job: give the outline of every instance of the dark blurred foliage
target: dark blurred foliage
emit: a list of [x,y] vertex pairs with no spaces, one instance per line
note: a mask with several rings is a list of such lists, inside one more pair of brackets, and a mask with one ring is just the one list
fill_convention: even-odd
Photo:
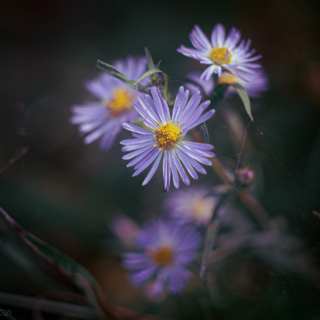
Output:
[[[254,123],[250,124],[247,134],[257,151],[255,161],[261,164],[259,197],[271,216],[284,216],[288,221],[290,232],[300,238],[316,262],[320,260],[320,220],[312,211],[320,211],[320,26],[319,12],[320,2],[300,0],[266,1],[160,1],[68,1],[8,0],[0,2],[0,167],[21,147],[29,145],[30,151],[0,177],[0,205],[23,227],[84,265],[91,271],[106,292],[111,302],[144,312],[150,312],[185,319],[267,319],[320,319],[320,292],[314,287],[309,287],[285,274],[286,280],[279,280],[256,261],[242,260],[241,255],[216,265],[216,274],[209,278],[214,288],[222,287],[219,299],[223,299],[215,314],[207,309],[208,301],[196,301],[187,295],[170,299],[166,304],[147,306],[142,293],[129,285],[116,257],[109,257],[105,242],[111,235],[106,222],[115,214],[125,213],[139,222],[157,215],[162,187],[162,180],[160,171],[146,187],[142,187],[143,175],[131,179],[132,170],[126,167],[118,143],[108,152],[99,151],[96,142],[88,146],[84,145],[76,127],[69,124],[69,106],[92,98],[83,88],[82,81],[97,74],[96,59],[110,63],[129,54],[143,54],[147,45],[155,61],[162,60],[161,68],[174,79],[205,66],[176,52],[177,47],[182,43],[189,46],[188,35],[195,23],[200,25],[208,35],[216,23],[221,22],[228,29],[233,26],[241,30],[244,38],[251,38],[255,49],[264,56],[261,61],[270,80],[270,90],[262,100],[252,101]],[[226,165],[234,166],[239,150],[235,150],[220,113],[208,124],[211,140],[217,155]],[[38,289],[4,258],[1,258],[0,290],[22,294],[39,294]],[[246,126],[250,122],[238,97],[232,100],[232,107],[239,111]],[[212,172],[199,180],[215,185],[219,180]],[[130,134],[123,132],[117,141]]]

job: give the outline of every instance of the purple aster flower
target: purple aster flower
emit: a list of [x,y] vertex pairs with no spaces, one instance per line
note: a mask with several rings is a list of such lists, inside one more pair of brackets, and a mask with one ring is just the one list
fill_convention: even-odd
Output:
[[[70,119],[71,124],[79,125],[79,131],[83,134],[88,134],[84,139],[84,144],[89,144],[101,137],[99,148],[108,150],[113,144],[116,136],[122,129],[122,122],[131,122],[140,116],[133,107],[133,103],[137,101],[137,97],[140,93],[126,85],[121,81],[102,71],[96,78],[85,82],[85,88],[100,101],[87,101],[80,105],[73,105],[71,108],[72,115]],[[136,80],[147,71],[147,62],[145,58],[137,58],[129,57],[125,60],[119,60],[114,63],[114,67],[116,68],[127,77],[132,80]]]
[[[186,78],[187,78],[193,81],[198,84],[204,91],[207,96],[209,96],[212,92],[215,86],[214,81],[214,80],[212,77],[207,80],[201,80],[201,72],[197,71],[187,74]],[[188,83],[188,82],[185,84],[186,88],[191,92],[189,93],[193,93],[198,90],[199,90],[199,87],[192,83]]]
[[234,74],[239,76],[237,72],[242,71],[249,73],[255,73],[253,69],[260,68],[260,64],[251,63],[261,58],[261,55],[254,56],[255,50],[248,51],[252,40],[245,41],[243,40],[239,43],[241,36],[241,32],[234,28],[231,29],[227,37],[226,36],[225,28],[221,24],[217,24],[213,30],[211,36],[211,43],[199,26],[195,25],[194,30],[190,33],[189,37],[192,44],[196,49],[188,48],[182,45],[176,50],[179,52],[188,57],[198,60],[203,64],[210,65],[201,75],[201,80],[208,80],[214,73],[221,77],[223,68]]
[[[223,72],[221,78],[219,78],[218,83],[221,84],[225,83],[226,84],[231,84],[238,83],[245,88],[249,96],[253,98],[260,98],[263,92],[267,91],[269,89],[268,80],[264,72],[261,69],[258,73],[254,74],[245,74],[247,82],[242,79],[242,75],[245,73],[240,73],[241,77],[238,77],[228,72]],[[237,92],[231,85],[225,92],[225,96],[229,96]]]
[[[268,90],[268,80],[265,74],[261,69],[255,74],[246,74],[242,72],[239,72],[241,78],[234,75],[226,71],[223,72],[221,76],[218,80],[218,84],[231,84],[238,83],[243,86],[246,90],[249,96],[253,98],[260,98],[264,91]],[[213,77],[206,81],[200,79],[201,77],[201,73],[196,71],[187,75],[187,79],[188,78],[197,83],[201,86],[207,95],[211,94],[215,86]],[[230,87],[225,91],[225,97],[230,96],[237,92],[232,86],[228,86]],[[192,93],[199,89],[197,86],[187,82],[186,86],[190,91]],[[242,79],[245,75],[247,82]]]
[[157,220],[147,224],[137,235],[137,248],[139,252],[123,254],[123,267],[130,272],[130,279],[133,285],[139,286],[151,281],[155,278],[152,288],[154,294],[158,295],[162,293],[164,289],[170,293],[177,293],[181,292],[192,275],[187,267],[198,258],[198,250],[202,241],[200,233],[193,227],[189,225],[179,225],[175,220],[169,221]]
[[124,245],[128,247],[132,247],[133,245],[135,236],[138,230],[138,226],[137,223],[125,215],[118,215],[110,221],[110,228],[111,230],[114,234]]
[[207,224],[210,220],[212,216],[215,207],[216,207],[219,197],[207,196],[210,190],[210,189],[203,186],[198,187],[181,189],[168,194],[164,202],[165,207],[167,208],[172,218],[176,218],[181,223],[185,223],[192,222],[198,224]]
[[203,174],[207,174],[205,170],[199,163],[211,166],[211,162],[205,157],[214,157],[214,153],[207,151],[213,149],[213,146],[209,144],[190,142],[183,139],[188,131],[207,120],[213,115],[215,111],[211,110],[201,116],[202,112],[208,107],[211,101],[205,101],[199,105],[201,98],[200,92],[196,91],[188,102],[189,92],[181,86],[176,99],[171,117],[168,105],[157,87],[151,87],[152,98],[148,95],[138,98],[139,103],[133,104],[142,117],[145,125],[151,129],[150,131],[132,124],[124,123],[123,127],[128,130],[132,131],[135,138],[119,142],[124,145],[121,151],[132,151],[123,157],[124,160],[133,159],[127,166],[129,167],[134,166],[135,171],[133,176],[137,176],[149,166],[153,163],[151,169],[142,184],[145,185],[150,181],[158,167],[163,156],[163,169],[164,189],[169,190],[170,186],[171,174],[173,178],[173,183],[176,188],[179,188],[179,174],[184,184],[189,185],[190,181],[182,165],[182,163],[189,173],[195,179],[199,178],[195,170]]

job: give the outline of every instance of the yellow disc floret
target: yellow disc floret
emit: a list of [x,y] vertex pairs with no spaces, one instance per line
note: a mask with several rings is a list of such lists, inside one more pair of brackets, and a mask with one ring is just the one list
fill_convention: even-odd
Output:
[[133,96],[128,89],[120,87],[117,87],[113,90],[112,99],[110,100],[102,102],[110,109],[110,114],[114,116],[121,114],[128,111],[132,108],[134,100]]
[[178,124],[172,124],[172,120],[170,120],[170,122],[166,124],[160,124],[158,128],[155,128],[154,133],[155,131],[155,140],[157,143],[153,146],[158,146],[160,150],[165,149],[166,151],[169,150],[174,147],[177,143],[182,133]]
[[163,266],[167,265],[171,263],[173,259],[174,253],[171,247],[167,246],[162,246],[154,250],[150,250],[149,253],[149,255],[152,261],[159,265]]
[[232,74],[228,72],[223,72],[221,76],[218,80],[218,84],[230,84],[239,83],[241,80],[239,78]]
[[215,64],[220,65],[227,63],[229,63],[231,60],[231,53],[226,49],[228,48],[221,47],[222,48],[218,47],[219,48],[211,49],[210,54],[210,58]]

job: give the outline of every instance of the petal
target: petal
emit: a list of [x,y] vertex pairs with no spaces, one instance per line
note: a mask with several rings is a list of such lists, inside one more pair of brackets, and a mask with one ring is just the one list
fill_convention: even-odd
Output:
[[158,156],[152,167],[147,176],[145,179],[142,184],[143,186],[147,184],[151,179],[155,173],[159,165],[163,152],[160,152]]
[[196,121],[189,125],[188,130],[189,130],[206,121],[212,117],[214,115],[215,111],[214,109],[213,109],[209,111],[197,119]]
[[192,178],[197,180],[198,178],[198,176],[196,172],[189,162],[188,161],[183,153],[178,149],[175,150],[179,158],[188,171]]
[[153,135],[153,132],[150,131],[145,129],[129,123],[123,123],[122,126],[127,130],[137,133],[144,134]]
[[173,160],[176,167],[179,173],[182,180],[185,184],[189,186],[190,185],[190,181],[183,168],[175,152],[176,151],[172,152],[173,156]]
[[170,168],[168,156],[168,152],[164,152],[163,165],[163,170],[164,188],[165,190],[169,191],[170,187]]
[[143,171],[154,161],[157,156],[159,152],[159,151],[156,147],[155,149],[151,151],[151,153],[150,158],[134,172],[132,176],[134,176],[133,177],[138,175]]
[[173,150],[167,151],[169,159],[169,163],[171,170],[173,178],[173,181],[175,188],[179,189],[179,179],[176,166],[175,165],[173,158]]

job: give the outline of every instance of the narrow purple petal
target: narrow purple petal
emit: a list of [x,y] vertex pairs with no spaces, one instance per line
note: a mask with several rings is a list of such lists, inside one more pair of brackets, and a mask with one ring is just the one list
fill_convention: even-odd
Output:
[[159,165],[163,152],[161,152],[156,159],[152,167],[147,176],[143,182],[142,184],[143,186],[147,184],[151,179],[154,175]]

